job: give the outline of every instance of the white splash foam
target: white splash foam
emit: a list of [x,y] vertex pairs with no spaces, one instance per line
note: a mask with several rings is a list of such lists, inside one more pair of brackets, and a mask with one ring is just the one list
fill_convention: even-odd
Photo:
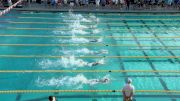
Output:
[[100,64],[105,64],[105,60],[103,59],[102,59],[97,62]]
[[[62,87],[63,86],[68,87],[72,87],[78,89],[83,88],[83,85],[90,85],[90,86],[98,84],[108,84],[110,82],[111,78],[109,74],[104,76],[105,77],[94,78],[96,79],[90,79],[86,78],[83,74],[79,74],[73,77],[74,76],[65,76],[57,78],[54,77],[50,79],[44,79],[41,77],[37,77],[39,78],[35,81],[36,85],[41,87],[48,86]],[[101,82],[103,81],[105,80],[103,79],[107,79],[107,82]]]
[[91,15],[90,14],[90,19],[94,20],[93,21],[98,23],[99,22],[99,18],[95,17],[97,16]]
[[81,54],[79,53],[84,54],[90,54],[94,52],[86,48],[81,48],[83,49],[73,50],[66,50],[62,51],[64,55],[65,54],[67,55],[76,54]]
[[57,68],[57,67],[61,66],[61,60],[53,60],[46,59],[42,60],[40,63],[39,61],[39,66],[43,69],[53,68]]
[[97,34],[101,32],[99,29],[95,29],[91,31],[95,34]]
[[43,60],[39,63],[39,65],[42,69],[53,68],[58,68],[56,67],[60,68],[64,68],[62,67],[67,68],[71,68],[76,69],[76,67],[88,67],[86,66],[90,67],[98,65],[106,64],[105,63],[104,59],[98,60],[100,61],[92,62],[88,62],[81,59],[77,59],[73,56],[69,56],[67,57],[62,57],[61,59],[55,60],[51,60],[47,59]]
[[89,43],[89,40],[85,38],[77,38],[75,37],[71,39],[71,42],[74,43]]
[[87,54],[95,55],[108,54],[109,53],[108,50],[104,50],[104,49],[97,51],[90,50],[87,48],[81,48],[83,49],[71,50],[65,50],[57,49],[53,51],[56,53],[62,53],[69,56],[73,54],[75,55],[78,54],[86,55]]
[[89,28],[87,26],[83,25],[82,26],[79,20],[74,21],[72,24],[71,23],[69,27],[71,28],[78,29],[84,29]]
[[66,35],[68,34],[63,31],[53,30],[53,34],[58,35]]
[[78,34],[76,35],[80,34],[78,35],[84,35],[89,34],[89,33],[81,29],[73,29],[68,33],[73,34]]
[[58,41],[60,43],[77,43],[75,44],[82,43],[101,43],[103,40],[103,38],[95,39],[79,38],[74,36],[70,39],[55,39],[51,41],[56,42]]
[[85,18],[83,18],[82,17],[81,22],[92,22],[92,21]]

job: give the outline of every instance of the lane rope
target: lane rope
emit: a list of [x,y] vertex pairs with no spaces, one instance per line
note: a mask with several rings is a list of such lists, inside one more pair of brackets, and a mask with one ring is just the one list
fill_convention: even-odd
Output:
[[[1,37],[25,37],[30,38],[28,37],[37,38],[73,38],[73,36],[63,36],[49,35],[23,35],[9,34],[0,34]],[[127,38],[135,38],[131,36],[75,36],[75,38],[103,38],[101,37],[106,38],[124,38],[122,39]],[[156,37],[152,36],[136,36],[136,38],[154,38],[152,39],[159,38],[180,38],[180,36],[160,36]]]
[[[11,27],[6,27],[2,29],[16,30],[51,30],[66,31],[71,31],[72,29],[62,28],[25,28]],[[130,30],[126,29],[121,29],[117,28],[107,29],[103,28],[98,30],[109,31],[126,31],[126,32]],[[169,31],[159,30],[158,31],[156,30],[157,31],[153,30],[150,32],[180,32],[180,30]],[[92,28],[76,28],[78,29],[74,29],[75,30],[92,30]],[[137,32],[141,31],[142,33],[142,30],[131,30],[131,31],[136,32],[137,31]],[[146,32],[149,32],[149,30],[143,30],[144,34]]]
[[0,70],[0,73],[175,73],[180,74],[180,70]]
[[[163,19],[157,18],[153,19],[152,17],[151,19],[145,18],[127,18],[129,19],[125,18],[127,19],[121,18],[111,18],[107,17],[109,18],[100,18],[98,19],[105,20],[147,20],[147,21],[151,20],[149,21],[154,20],[172,20],[170,21],[175,20],[180,20],[180,18],[163,18],[165,19],[161,18]],[[72,20],[75,20],[73,19],[59,18],[55,18],[45,17],[18,17],[16,18],[25,19],[43,19],[52,20],[56,20],[59,19],[57,20],[61,19]]]
[[[176,58],[180,58],[180,56],[73,56],[76,58],[172,58],[172,59]],[[0,58],[65,58],[63,57],[67,58],[70,58],[70,56],[59,56],[45,55],[0,55]]]
[[[85,93],[100,92],[122,92],[122,90],[0,90],[0,94],[7,94],[22,93],[64,93],[66,92],[69,93],[67,92],[71,93],[69,92],[74,93],[78,93],[83,92],[83,93],[87,92]],[[180,94],[180,90],[135,90],[135,92],[140,93],[140,92],[155,93],[175,93]]]
[[[69,23],[61,22],[24,22],[10,21],[3,21],[3,23],[18,24],[51,24],[55,25],[53,24],[64,25],[69,25]],[[147,26],[145,25],[150,26],[166,26],[164,25],[169,26],[180,26],[180,24],[143,24],[139,23],[141,24],[127,24],[130,26]],[[115,22],[117,23],[103,23],[99,22],[101,23],[95,23],[99,25],[104,25],[109,24],[115,26],[113,25],[120,26],[126,26],[126,24],[120,23]],[[84,25],[95,25],[92,23],[81,23]]]
[[[80,14],[83,15],[87,15],[87,16],[95,14],[96,15],[111,15],[109,16],[114,15],[118,16],[116,15],[121,16],[143,16],[147,17],[145,16],[180,16],[180,14],[174,14],[172,15],[172,12],[171,14],[170,12],[171,15],[164,14],[158,14],[154,15],[150,14],[152,15],[147,14],[143,15],[145,14],[132,14],[128,13],[130,14],[116,13],[87,13],[85,14]],[[29,15],[34,15],[32,14],[37,15],[39,15],[48,14],[48,15],[53,13],[47,13],[43,12],[39,13],[28,13],[24,12],[20,14]],[[67,14],[69,13],[64,13]],[[75,14],[76,14],[76,13],[75,12]]]
[[[115,47],[140,47],[138,46],[144,47],[148,47],[155,48],[153,47],[162,48],[166,48],[164,46],[160,45],[141,45],[127,44],[83,44],[79,43],[81,44],[0,44],[0,46],[11,46],[20,47],[24,46],[31,47],[29,46],[42,47],[51,47],[49,46],[54,47],[65,46],[69,46],[79,47],[88,46],[86,47],[90,46],[89,47],[94,46],[98,46],[101,47],[99,46],[106,47],[110,47],[108,46]],[[165,46],[168,48],[174,48],[172,49],[176,48],[179,48],[180,46]]]

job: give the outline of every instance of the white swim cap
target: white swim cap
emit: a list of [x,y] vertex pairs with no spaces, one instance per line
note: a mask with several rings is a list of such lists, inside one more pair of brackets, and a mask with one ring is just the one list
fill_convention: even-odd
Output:
[[132,79],[128,78],[127,81],[127,83],[132,83]]

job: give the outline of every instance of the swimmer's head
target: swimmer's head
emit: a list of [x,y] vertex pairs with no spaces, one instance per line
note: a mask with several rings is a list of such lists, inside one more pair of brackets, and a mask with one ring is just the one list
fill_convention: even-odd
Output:
[[110,79],[106,78],[105,77],[104,82],[108,82],[109,80]]
[[103,80],[108,81],[107,77],[106,79]]

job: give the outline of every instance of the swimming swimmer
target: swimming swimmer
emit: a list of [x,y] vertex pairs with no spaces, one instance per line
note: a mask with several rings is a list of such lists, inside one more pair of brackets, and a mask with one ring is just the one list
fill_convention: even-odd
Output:
[[98,38],[100,39],[92,39],[88,41],[90,42],[102,42],[103,38]]
[[108,50],[99,50],[101,51],[93,52],[96,54],[108,54]]
[[108,78],[106,78],[104,79],[96,80],[96,82],[102,83],[106,83],[110,81]]
[[108,78],[104,78],[102,79],[92,79],[88,80],[89,84],[91,85],[100,84],[98,83],[105,84],[107,83],[111,80]]
[[100,60],[96,62],[88,63],[87,65],[90,67],[96,66],[102,64],[104,64],[104,59]]
[[102,64],[104,64],[104,60],[100,60],[96,62],[93,62],[89,63],[85,61],[81,60],[79,62],[80,67],[81,66],[87,66],[91,67],[96,66]]
[[91,39],[93,40],[89,40],[89,42],[98,42],[98,40],[96,39]]
[[95,62],[90,65],[95,66],[99,65],[99,62]]

